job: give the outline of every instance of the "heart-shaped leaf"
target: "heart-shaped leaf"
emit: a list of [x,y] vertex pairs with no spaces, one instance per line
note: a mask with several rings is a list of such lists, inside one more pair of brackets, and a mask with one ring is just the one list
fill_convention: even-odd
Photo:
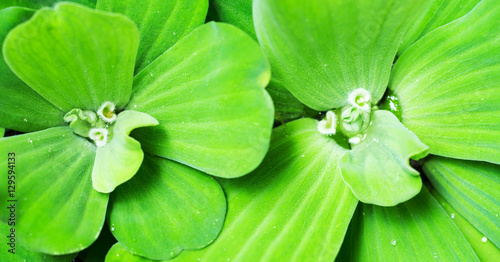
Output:
[[236,27],[225,24],[212,22],[198,28],[166,52],[135,77],[133,96],[127,108],[133,110],[144,112],[152,116],[161,123],[157,127],[140,129],[132,134],[141,142],[145,151],[189,165],[212,175],[224,177],[236,177],[244,175],[253,170],[262,160],[268,148],[273,120],[273,108],[271,99],[264,89],[270,78],[269,65],[257,44],[247,35]]
[[384,110],[378,110],[372,113],[371,123],[367,130],[366,137],[340,158],[339,163],[343,179],[350,187],[358,199],[362,202],[385,206],[393,206],[410,199],[421,191],[422,182],[418,172],[410,166],[409,158],[419,159],[427,155],[428,147],[420,141],[418,137],[401,124],[394,114]]
[[490,240],[500,248],[500,166],[484,162],[466,161],[433,156],[425,161],[423,167],[424,171],[437,192],[461,214]]
[[439,28],[426,35],[405,51],[395,64],[390,86],[398,98],[402,112],[402,123],[412,131],[426,144],[430,146],[430,153],[442,156],[464,159],[485,161],[500,164],[500,144],[498,139],[500,135],[500,31],[497,18],[500,17],[500,6],[496,0],[484,0],[472,11],[460,19]]
[[139,169],[143,160],[144,154],[138,141],[128,136],[130,132],[136,128],[150,126],[158,125],[158,121],[152,117],[144,113],[128,110],[118,114],[116,121],[112,129],[112,138],[105,146],[97,148],[96,157],[92,171],[92,178],[93,186],[97,191],[105,193],[110,193],[119,185],[131,179]]
[[114,102],[119,110],[127,104],[130,97],[135,59],[138,43],[138,30],[134,23],[122,15],[112,14],[94,10],[73,3],[59,3],[52,9],[43,8],[35,14],[31,20],[13,29],[8,35],[5,41],[3,50],[5,58],[11,69],[26,83],[42,96],[64,112],[68,112],[74,108],[78,108],[95,111],[106,101]]
[[[35,131],[64,124],[63,117],[64,113],[57,108],[42,97],[23,82],[14,74],[5,62],[3,53],[0,53],[0,94],[0,126],[24,132]],[[11,30],[19,24],[27,20],[33,15],[34,11],[30,9],[15,7],[0,10],[0,43],[3,43],[5,38],[10,30]]]
[[101,9],[107,11],[125,14],[137,24],[140,32],[140,41],[136,64],[136,73],[144,68],[191,31],[204,23],[207,14],[208,4],[208,0],[161,0],[135,1],[111,0],[99,0],[97,3],[97,9]]
[[199,249],[211,243],[218,235],[223,225],[226,212],[226,200],[221,187],[213,178],[194,169],[172,161],[150,155],[146,155],[140,170],[131,180],[117,188],[111,196],[111,202],[109,214],[110,229],[118,241],[131,253],[157,260],[171,258],[177,255],[184,249]]
[[[97,192],[92,188],[91,171],[95,156],[95,146],[85,139],[75,135],[69,127],[58,127],[37,132],[0,139],[0,154],[6,157],[0,158],[0,171],[4,174],[15,173],[15,188],[10,188],[16,192],[0,191],[0,201],[7,204],[7,200],[18,200],[12,204],[16,205],[16,240],[30,250],[54,255],[74,253],[86,248],[97,238],[104,222],[106,209],[108,201],[108,195]],[[2,212],[2,221],[6,219],[7,212]],[[7,190],[7,178],[2,183]]]
[[198,259],[204,261],[333,261],[339,249],[351,217],[358,202],[341,178],[336,166],[337,160],[346,150],[336,144],[334,140],[317,132],[317,121],[310,119],[300,119],[281,126],[274,130],[270,150],[263,163],[254,172],[238,179],[220,179],[228,198],[228,212],[223,230],[213,244],[201,250],[183,252],[173,261],[194,261]]
[[346,105],[348,94],[355,89],[363,88],[369,91],[375,104],[382,96],[387,86],[390,72],[402,35],[420,7],[422,1],[398,1],[394,0],[360,1],[334,1],[328,0],[306,1],[271,0],[254,0],[254,21],[259,42],[270,60],[274,73],[297,98],[306,105],[316,110],[324,111]]
[[395,207],[382,207],[361,203],[355,213],[337,260],[342,261],[462,261],[479,261],[474,252],[464,237],[445,212],[432,197],[424,186],[421,192],[414,198]]

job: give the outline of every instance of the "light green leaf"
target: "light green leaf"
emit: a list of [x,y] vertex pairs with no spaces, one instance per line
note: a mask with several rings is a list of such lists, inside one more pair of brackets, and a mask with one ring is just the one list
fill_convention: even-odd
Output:
[[[61,125],[64,123],[63,118],[63,112],[47,101],[18,78],[11,70],[5,62],[3,53],[0,53],[0,94],[0,126],[24,132],[36,131],[47,128]],[[27,20],[33,15],[34,11],[26,8],[13,7],[0,10],[0,43],[3,43],[5,38],[10,30],[11,30],[19,24]]]
[[66,3],[56,4],[54,9],[42,9],[35,14],[32,19],[12,30],[8,35],[5,41],[3,51],[6,61],[14,72],[26,83],[41,95],[64,112],[68,112],[74,108],[85,109],[95,111],[106,101],[114,102],[119,110],[123,108],[129,100],[132,84],[133,71],[138,42],[138,30],[134,23],[122,15],[105,13],[87,8],[76,4]]
[[157,260],[168,259],[177,255],[184,249],[199,249],[211,243],[218,235],[223,225],[226,211],[226,203],[224,193],[217,181],[199,171],[175,162],[153,156],[147,155],[141,168],[136,176],[128,182],[117,188],[112,195],[109,216],[110,229],[118,241],[131,253]]
[[427,155],[428,147],[420,141],[418,137],[401,124],[394,114],[384,110],[377,110],[372,115],[372,121],[367,130],[366,137],[358,144],[353,146],[352,150],[347,152],[339,161],[339,166],[344,180],[349,186],[356,197],[362,202],[385,206],[393,206],[410,199],[420,192],[422,182],[418,172],[410,166],[409,158],[419,159]]
[[500,15],[500,6],[496,0],[484,0],[471,12],[462,18],[435,30],[422,38],[403,53],[394,66],[390,87],[398,97],[402,112],[402,123],[411,130],[426,144],[430,146],[430,153],[442,156],[464,159],[485,161],[500,164],[500,144],[498,139],[500,135],[500,28],[498,22]]
[[357,1],[353,0],[343,1],[336,0],[300,1],[276,0],[255,0],[253,8],[255,26],[260,43],[271,62],[273,72],[296,97],[306,105],[316,110],[323,111],[347,105],[348,94],[355,89],[363,88],[370,91],[374,105],[383,95],[388,83],[390,71],[402,36],[413,16],[419,8],[422,1],[401,1],[393,0]]
[[120,262],[124,261],[131,262],[152,262],[152,260],[142,257],[134,255],[128,251],[127,251],[119,242],[114,245],[111,248],[107,254],[105,260],[107,262]]
[[204,23],[207,14],[208,6],[208,0],[157,0],[141,1],[140,5],[137,1],[109,0],[99,0],[97,3],[97,9],[124,14],[130,18],[138,25],[140,32],[140,41],[136,64],[136,73],[144,68],[191,31]]
[[118,114],[116,122],[112,129],[112,138],[105,146],[97,148],[96,157],[92,171],[92,183],[95,190],[105,193],[110,193],[119,185],[131,179],[139,169],[143,160],[144,154],[141,148],[141,144],[136,140],[128,136],[130,132],[137,128],[158,125],[158,121],[152,117],[144,113],[128,110]]
[[30,8],[34,9],[38,9],[44,7],[49,7],[59,2],[72,2],[77,3],[93,8],[95,8],[97,0],[3,0],[0,4],[0,9],[7,7],[14,6],[18,6]]
[[402,41],[397,54],[400,55],[413,43],[428,33],[437,28],[463,16],[472,10],[481,0],[430,0],[426,6],[425,4],[425,9],[422,9],[416,20],[410,25],[410,27],[401,41]]
[[[0,249],[0,261],[9,262],[29,261],[30,262],[66,262],[71,261],[75,258],[76,254],[72,254],[60,256],[53,256],[41,253],[38,253],[30,251],[18,243],[13,243],[13,245],[10,245],[10,241],[11,239],[10,234],[12,234],[11,229],[15,230],[13,231],[14,235],[16,235],[16,227],[12,227],[4,223],[0,223],[0,231],[7,236],[6,245],[4,244],[2,249]],[[14,237],[15,242],[16,237]]]
[[217,14],[220,21],[230,23],[236,26],[241,29],[252,37],[252,38],[257,39],[254,26],[252,15],[252,0],[210,0],[210,3],[214,9]]
[[423,167],[425,173],[438,193],[452,206],[480,231],[490,240],[500,248],[500,166],[484,162],[466,161],[437,157],[433,156],[425,161]]
[[382,207],[361,203],[355,213],[337,260],[342,261],[464,261],[479,261],[469,244],[452,221],[424,187],[419,195],[412,199],[395,207]]
[[480,260],[483,261],[500,261],[500,249],[494,244],[490,241],[457,211],[446,202],[435,190],[430,190],[431,194],[447,213],[460,230],[471,246]]
[[317,132],[317,121],[310,119],[300,119],[279,127],[274,132],[270,150],[263,163],[252,173],[239,179],[221,180],[228,199],[228,212],[223,230],[213,244],[199,251],[185,251],[173,261],[245,261],[332,261],[338,252],[349,222],[357,204],[357,200],[342,180],[336,168],[337,159],[343,154],[344,149],[336,144],[334,140]]
[[[0,155],[6,156],[0,159],[0,173],[7,174],[9,169],[15,171],[15,193],[7,195],[7,190],[0,190],[0,201],[5,204],[7,200],[16,199],[16,240],[30,250],[54,255],[74,253],[86,248],[97,238],[104,222],[108,195],[99,193],[92,188],[91,169],[95,156],[95,147],[87,140],[73,134],[72,130],[67,127],[58,127],[37,132],[0,139]],[[15,153],[14,160],[7,158],[8,153]],[[7,189],[7,178],[2,182],[3,188]],[[8,168],[8,162],[14,162],[13,167]],[[5,221],[7,213],[2,212],[2,217]]]
[[156,118],[160,123],[158,127],[141,129],[134,133],[146,152],[165,157],[194,167],[212,175],[224,177],[238,177],[250,172],[262,161],[269,145],[274,112],[271,99],[264,89],[270,79],[270,70],[267,61],[256,43],[247,35],[236,27],[225,24],[211,22],[198,28],[166,52],[135,77],[133,96],[127,108],[133,110],[144,112]]

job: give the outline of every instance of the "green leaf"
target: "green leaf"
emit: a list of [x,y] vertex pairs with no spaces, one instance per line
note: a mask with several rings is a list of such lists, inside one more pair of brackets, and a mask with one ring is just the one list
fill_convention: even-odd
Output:
[[416,134],[425,144],[429,145],[431,154],[455,158],[486,161],[500,164],[500,123],[499,119],[500,111],[500,30],[498,26],[498,17],[500,17],[500,6],[496,0],[484,0],[471,12],[462,18],[435,30],[422,38],[403,53],[394,66],[390,87],[398,97],[402,112],[402,123]]
[[270,84],[266,87],[266,90],[272,98],[275,109],[275,117],[278,122],[284,123],[303,117],[311,117],[318,116],[318,112],[311,109],[303,104],[296,98],[284,87],[280,81],[275,78],[271,78]]
[[421,1],[407,1],[403,3],[397,0],[355,1],[333,1],[329,0],[311,1],[264,0],[254,0],[254,21],[259,41],[271,62],[273,72],[294,95],[307,106],[319,111],[323,111],[347,105],[348,94],[355,89],[363,88],[370,91],[374,105],[382,96],[386,89],[392,64],[402,36],[413,16],[420,6]]
[[114,102],[119,110],[123,108],[129,100],[132,84],[133,71],[138,42],[138,31],[134,23],[122,15],[105,13],[87,8],[76,4],[66,3],[56,4],[54,9],[42,9],[35,14],[32,19],[12,30],[8,35],[5,41],[3,50],[6,61],[14,72],[26,83],[42,96],[64,112],[68,112],[74,108],[85,109],[95,111],[106,101]]
[[[104,222],[108,199],[108,195],[99,193],[92,188],[91,169],[95,156],[95,147],[87,140],[73,134],[72,130],[67,127],[58,127],[37,132],[0,139],[0,155],[5,156],[0,159],[0,172],[7,175],[9,170],[15,171],[15,192],[11,192],[7,196],[7,190],[0,191],[0,201],[5,204],[7,200],[16,199],[16,240],[30,250],[54,255],[74,253],[86,248],[97,238]],[[8,153],[15,153],[14,159],[7,159]],[[7,179],[4,179],[2,188],[7,189]],[[6,220],[7,211],[3,211],[1,217]]]
[[447,213],[460,230],[471,246],[480,260],[483,261],[500,261],[500,249],[494,244],[490,241],[479,231],[459,213],[444,200],[435,190],[430,190],[431,194]]
[[[0,126],[24,132],[36,131],[47,128],[61,125],[64,123],[63,118],[63,112],[47,101],[18,78],[11,70],[5,62],[3,53],[0,52],[0,92],[2,95],[0,99]],[[26,8],[13,7],[0,10],[0,43],[3,43],[9,31],[21,23],[27,20],[33,15],[34,11]]]
[[127,251],[119,242],[114,245],[111,248],[107,254],[105,260],[107,262],[120,262],[124,261],[131,262],[151,262],[153,261],[146,258],[134,255],[128,251]]
[[424,162],[423,169],[425,173],[438,193],[455,209],[461,214],[490,240],[500,248],[500,166],[483,162],[467,161],[437,157],[433,156]]
[[1,128],[0,126],[0,138],[3,138],[5,134],[5,128]]
[[97,0],[2,0],[2,3],[0,3],[0,9],[7,7],[14,6],[18,6],[30,8],[34,9],[38,9],[44,7],[48,7],[54,5],[55,3],[62,2],[72,2],[77,3],[93,8],[95,8]]
[[135,1],[111,0],[99,0],[97,3],[97,9],[124,14],[130,18],[138,25],[140,33],[140,41],[136,64],[136,73],[143,69],[163,53],[191,31],[204,23],[207,14],[208,6],[208,0],[192,0],[188,1],[182,0],[155,0],[143,1],[139,4]]
[[184,249],[199,249],[211,243],[218,235],[223,225],[226,211],[226,203],[224,193],[217,181],[199,171],[175,162],[148,155],[136,176],[128,182],[117,188],[112,195],[109,216],[110,229],[115,237],[126,249],[135,254],[157,260],[168,259],[177,255]]
[[355,213],[337,260],[342,261],[479,261],[469,244],[445,212],[424,187],[416,197],[395,207],[382,207],[361,203]]
[[[38,262],[64,262],[71,261],[75,258],[76,254],[72,254],[61,256],[53,256],[41,253],[33,252],[28,250],[23,246],[18,243],[14,243],[11,246],[10,243],[11,237],[9,237],[13,228],[14,232],[14,235],[16,235],[16,226],[12,227],[4,223],[0,223],[0,230],[3,234],[7,236],[6,245],[4,244],[2,249],[0,251],[0,261],[13,262],[23,261]],[[13,240],[15,241],[16,236]]]
[[410,199],[420,192],[422,182],[418,172],[409,165],[409,158],[419,159],[427,155],[428,147],[420,141],[418,137],[401,124],[395,115],[386,110],[377,110],[372,115],[372,122],[367,130],[366,137],[358,144],[353,146],[352,150],[347,152],[340,158],[339,163],[343,179],[349,186],[356,197],[362,202],[385,206],[393,206]]
[[358,202],[341,178],[336,166],[337,159],[343,154],[344,149],[336,144],[334,140],[317,132],[317,121],[310,119],[300,119],[279,127],[274,132],[270,150],[263,163],[252,173],[239,179],[221,180],[228,198],[228,212],[223,230],[213,244],[199,251],[184,251],[175,261],[246,261],[332,261],[338,252],[349,222]]
[[158,127],[141,129],[133,133],[147,152],[174,160],[201,170],[212,175],[224,177],[238,177],[250,172],[262,161],[269,145],[274,112],[271,99],[264,89],[270,78],[269,66],[259,47],[250,37],[240,30],[230,25],[211,22],[198,28],[166,52],[135,77],[133,95],[127,109],[144,112],[156,118],[160,123]]
[[152,117],[144,113],[128,110],[118,114],[116,122],[113,127],[112,136],[111,140],[105,146],[97,148],[96,157],[92,171],[92,180],[94,189],[100,192],[106,193],[110,193],[119,185],[131,179],[139,169],[143,160],[144,154],[141,148],[141,144],[136,140],[128,136],[130,132],[137,128],[158,125],[158,121]]
[[402,41],[397,54],[400,55],[411,45],[416,41],[428,33],[437,28],[463,16],[472,10],[481,0],[430,0],[428,3],[418,16],[416,20],[410,25],[410,27],[401,41]]
[[229,23],[234,25],[241,29],[252,37],[252,38],[257,39],[255,31],[254,24],[252,16],[252,0],[210,0],[210,3],[216,12],[220,21]]

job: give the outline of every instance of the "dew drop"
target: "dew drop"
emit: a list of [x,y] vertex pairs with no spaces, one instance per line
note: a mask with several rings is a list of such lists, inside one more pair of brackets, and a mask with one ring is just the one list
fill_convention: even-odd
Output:
[[397,243],[397,240],[393,239],[391,242],[391,243],[394,247]]
[[484,237],[480,240],[484,243],[487,242],[488,239],[485,237]]
[[175,31],[174,33],[173,31],[173,35],[176,35]]
[[451,218],[453,219],[455,217],[455,213],[451,213]]
[[324,64],[324,67],[328,66],[326,65],[328,64]]
[[113,225],[110,230],[113,231],[115,230],[115,227]]
[[24,117],[24,122],[28,122],[29,121],[25,118]]
[[34,142],[29,138],[28,137],[28,142],[30,143]]
[[153,77],[153,73],[150,73],[150,76]]
[[137,108],[137,105],[134,105],[134,108]]
[[219,219],[215,219],[215,221],[219,221]]
[[303,157],[305,157],[305,155],[300,156]]

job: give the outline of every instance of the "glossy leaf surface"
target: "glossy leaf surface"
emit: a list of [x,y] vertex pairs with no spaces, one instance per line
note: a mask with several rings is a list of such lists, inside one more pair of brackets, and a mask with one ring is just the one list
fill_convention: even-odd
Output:
[[174,160],[196,168],[212,175],[224,177],[237,177],[252,171],[262,160],[268,149],[274,113],[271,99],[264,89],[270,78],[269,66],[257,44],[243,32],[233,26],[219,23],[210,23],[198,28],[171,48],[135,77],[133,97],[127,108],[147,113],[159,121],[161,125],[151,128],[145,128],[133,133],[147,152]]

